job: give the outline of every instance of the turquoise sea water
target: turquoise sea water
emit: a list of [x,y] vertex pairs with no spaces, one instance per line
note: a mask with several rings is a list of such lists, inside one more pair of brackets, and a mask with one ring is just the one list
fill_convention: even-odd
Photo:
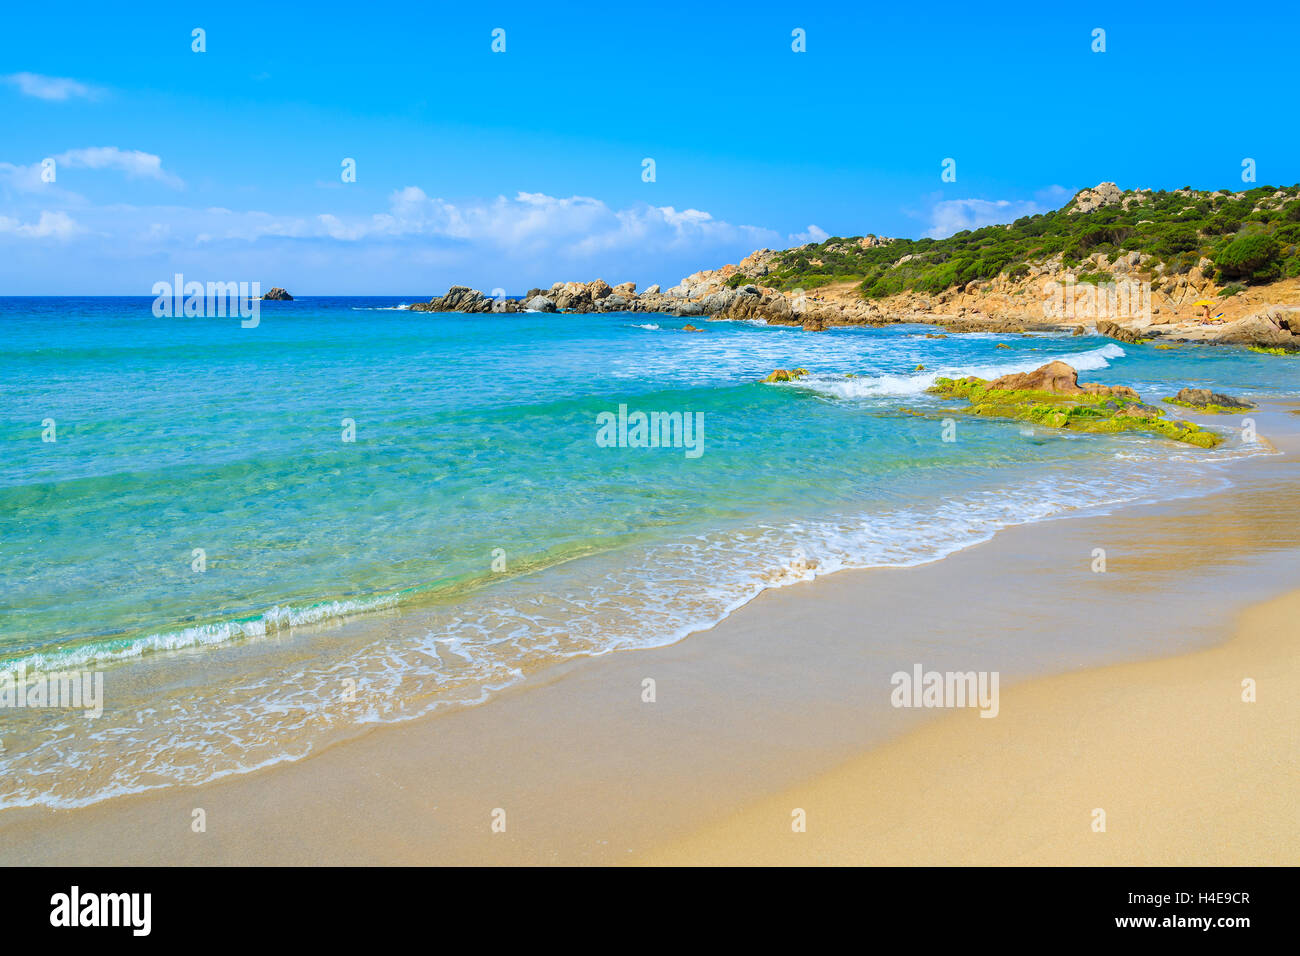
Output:
[[[154,318],[150,299],[7,299],[0,300],[0,671],[102,670],[106,711],[95,721],[65,710],[1,711],[0,805],[81,803],[122,792],[214,777],[304,754],[329,734],[484,698],[525,675],[573,656],[667,643],[715,622],[762,590],[844,567],[917,564],[984,540],[1002,526],[1221,486],[1224,462],[1261,452],[1239,439],[1240,417],[1221,421],[1229,440],[1213,452],[1140,437],[1078,435],[959,416],[954,442],[942,440],[946,404],[924,393],[937,374],[999,375],[1064,358],[1091,380],[1135,386],[1149,402],[1194,384],[1255,398],[1300,396],[1300,362],[1225,348],[1125,346],[1098,337],[969,335],[927,340],[919,325],[811,333],[744,322],[708,322],[703,333],[681,332],[685,320],[645,314],[469,316],[405,312],[400,298],[311,298],[263,305],[256,329],[227,318]],[[629,412],[703,413],[702,455],[677,448],[601,447],[597,420],[624,405]],[[814,374],[796,385],[759,384],[772,368],[803,366]]]

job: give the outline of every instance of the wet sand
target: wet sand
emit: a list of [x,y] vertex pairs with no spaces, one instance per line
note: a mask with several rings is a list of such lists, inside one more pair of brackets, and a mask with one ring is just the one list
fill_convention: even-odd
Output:
[[[1242,482],[1226,492],[1004,530],[993,541],[918,568],[845,572],[763,594],[721,624],[669,647],[570,662],[474,707],[372,731],[300,761],[205,785],[119,798],[76,810],[23,809],[0,812],[0,864],[373,864],[759,862],[1263,862],[1295,845],[1264,834],[1295,827],[1295,633],[1277,626],[1295,613],[1273,606],[1246,620],[1242,640],[1221,648],[1247,608],[1286,593],[1300,577],[1300,501],[1294,415],[1259,412],[1260,430],[1288,454],[1241,463]],[[999,671],[1003,698],[999,718],[891,707],[889,675],[919,663],[928,670]],[[1109,800],[1107,844],[1080,843],[1069,827]],[[811,805],[805,843],[787,857],[792,793]],[[1261,699],[1246,713],[1223,709],[1244,675],[1258,679]],[[1090,782],[1119,767],[1131,778],[1108,789]],[[885,827],[894,830],[893,857],[869,837]],[[889,760],[889,780],[869,788],[875,760]],[[1106,572],[1093,571],[1094,548],[1107,552]],[[645,679],[655,680],[655,702],[643,701]],[[1187,780],[1182,767],[1220,770]],[[206,828],[195,833],[195,811],[202,809]]]

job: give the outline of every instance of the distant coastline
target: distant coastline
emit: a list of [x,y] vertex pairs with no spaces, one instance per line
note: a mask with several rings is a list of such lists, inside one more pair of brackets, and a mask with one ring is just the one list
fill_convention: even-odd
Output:
[[871,235],[848,239],[832,238],[782,251],[759,249],[737,264],[693,273],[665,291],[656,284],[639,293],[633,281],[612,286],[603,280],[554,283],[513,298],[458,286],[410,309],[431,312],[504,313],[523,311],[578,313],[629,311],[702,318],[756,320],[817,332],[840,326],[912,323],[942,326],[952,332],[1018,332],[1093,328],[1122,342],[1234,344],[1282,354],[1300,352],[1300,185],[1283,190],[1264,187],[1243,192],[1120,190],[1112,182],[1078,193],[1058,211],[939,240],[897,240]]

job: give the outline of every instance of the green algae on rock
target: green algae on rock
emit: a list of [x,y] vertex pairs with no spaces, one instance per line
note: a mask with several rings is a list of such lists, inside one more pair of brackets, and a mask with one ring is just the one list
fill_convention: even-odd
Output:
[[930,392],[952,398],[965,398],[969,403],[968,414],[1025,421],[1049,427],[1096,433],[1136,432],[1150,434],[1205,448],[1213,448],[1222,441],[1222,437],[1193,423],[1166,419],[1162,409],[1143,403],[1135,390],[1122,386],[1106,386],[1095,383],[1078,384],[1076,370],[1064,362],[1055,361],[1032,372],[1005,376],[991,381],[973,377],[958,379],[938,378]]
[[809,374],[807,370],[802,368],[796,368],[792,370],[777,369],[761,380],[763,383],[784,382],[794,381]]
[[1163,399],[1166,403],[1206,413],[1217,414],[1232,414],[1256,408],[1254,404],[1230,396],[1204,389],[1183,388],[1173,397]]

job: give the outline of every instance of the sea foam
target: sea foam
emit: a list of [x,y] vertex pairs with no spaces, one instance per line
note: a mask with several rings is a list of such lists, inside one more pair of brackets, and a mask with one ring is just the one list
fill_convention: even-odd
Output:
[[908,396],[924,394],[940,377],[957,378],[970,376],[991,379],[1010,374],[1031,371],[1053,360],[1063,361],[1081,372],[1109,368],[1111,360],[1125,357],[1125,351],[1113,342],[1091,350],[1055,356],[1037,356],[1031,359],[1001,364],[949,366],[917,373],[866,375],[852,378],[841,375],[813,374],[788,385],[807,388],[832,397],[846,399],[891,396]]

